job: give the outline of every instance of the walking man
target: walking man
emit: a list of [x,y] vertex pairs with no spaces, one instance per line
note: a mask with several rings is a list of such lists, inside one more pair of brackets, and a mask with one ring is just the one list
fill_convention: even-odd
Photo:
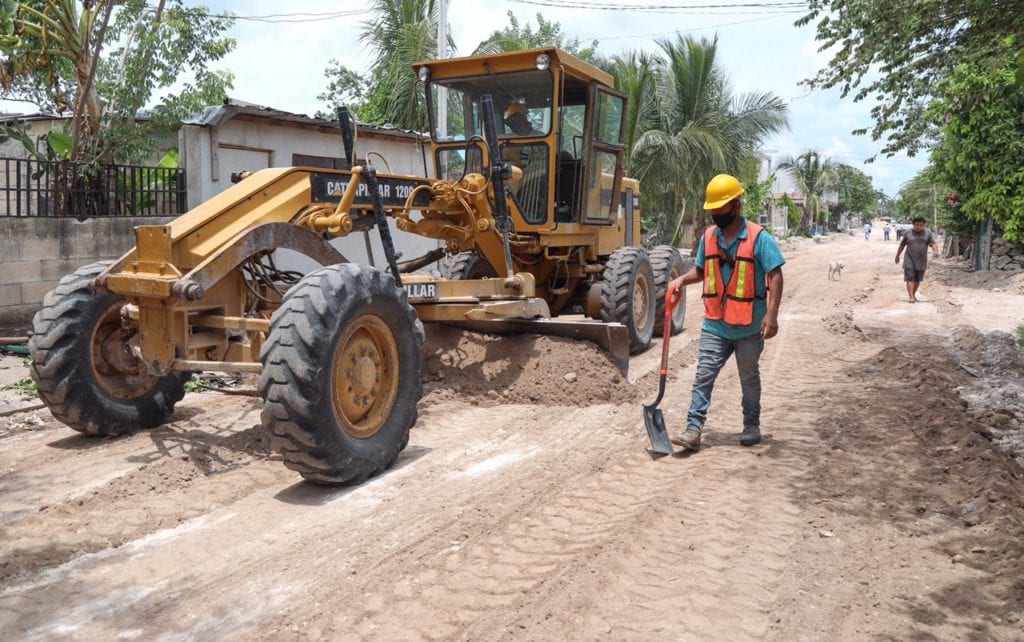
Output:
[[863,232],[865,241],[868,241],[871,233],[872,227],[870,222],[866,222],[863,228]]
[[921,216],[913,218],[912,228],[903,234],[895,259],[895,263],[899,264],[901,256],[906,248],[906,253],[903,259],[904,278],[910,303],[917,303],[916,294],[923,279],[927,267],[928,253],[928,248],[931,247],[935,258],[939,256],[937,243],[931,231],[926,228],[926,220]]
[[710,211],[714,224],[705,231],[698,247],[693,268],[669,284],[667,296],[674,297],[688,284],[703,283],[704,318],[699,343],[698,363],[685,432],[672,438],[672,442],[688,450],[698,451],[716,378],[730,356],[734,354],[741,382],[743,422],[740,444],[750,447],[760,442],[760,407],[761,385],[758,363],[765,341],[778,333],[778,313],[783,290],[782,266],[785,261],[773,236],[758,225],[745,219],[741,214],[743,188],[735,177],[719,174],[707,185],[704,209]]
[[890,240],[890,226],[888,222],[887,222],[884,227],[883,229],[884,239],[886,241]]

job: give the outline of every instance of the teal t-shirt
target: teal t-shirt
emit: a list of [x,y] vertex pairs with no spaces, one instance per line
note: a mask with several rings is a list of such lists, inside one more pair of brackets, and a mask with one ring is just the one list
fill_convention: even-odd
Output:
[[[766,275],[785,264],[785,260],[774,237],[766,230],[758,236],[754,249],[755,269],[755,297],[752,324],[739,326],[728,324],[721,320],[703,319],[703,330],[720,337],[731,340],[745,338],[759,333],[761,323],[767,312],[766,287]],[[725,250],[731,257],[735,257],[740,240],[748,237],[748,227],[745,220],[743,226],[733,243],[725,245],[722,229],[715,227],[714,233],[718,238],[719,248]],[[705,262],[704,238],[702,234],[694,261],[696,267],[703,270]],[[722,282],[728,284],[732,277],[732,269],[723,261],[719,261]]]

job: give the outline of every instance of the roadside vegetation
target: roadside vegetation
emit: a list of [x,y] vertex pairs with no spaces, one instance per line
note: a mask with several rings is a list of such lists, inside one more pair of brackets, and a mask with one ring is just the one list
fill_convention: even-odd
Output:
[[[232,74],[210,67],[235,48],[235,40],[223,35],[234,20],[212,14],[208,9],[187,7],[179,0],[100,2],[75,2],[63,0],[38,0],[34,2],[0,1],[0,98],[26,103],[48,113],[72,115],[70,131],[51,133],[52,140],[22,142],[57,160],[69,160],[89,166],[112,162],[132,164],[150,159],[155,153],[155,141],[176,133],[182,119],[200,113],[205,106],[222,103],[231,87]],[[135,120],[140,109],[155,102],[144,120]],[[190,79],[174,92],[169,91],[180,79]],[[16,129],[6,135],[20,140]]]
[[[852,3],[841,0],[810,0],[807,14],[796,24],[814,24],[821,50],[831,52],[831,61],[805,83],[812,88],[837,88],[854,100],[878,99],[872,110],[874,126],[857,131],[884,142],[882,155],[929,153],[930,166],[902,188],[895,205],[901,216],[922,215],[968,241],[976,232],[979,222],[990,216],[1008,241],[1024,242],[1024,4],[1013,3],[965,2],[958,0],[912,0],[896,3],[874,0]],[[871,73],[881,67],[885,74]]]
[[[16,391],[25,396],[32,397],[38,397],[38,388],[33,379],[29,376],[25,376],[17,381],[0,386],[0,391]],[[30,360],[22,360],[22,365],[27,368],[30,364]]]

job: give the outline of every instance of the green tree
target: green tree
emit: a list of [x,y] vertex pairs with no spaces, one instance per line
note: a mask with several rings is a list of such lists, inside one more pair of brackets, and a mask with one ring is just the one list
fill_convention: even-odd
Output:
[[[1001,60],[1008,50],[1018,51],[1023,43],[1013,40],[1024,34],[1024,3],[1018,1],[982,0],[808,0],[808,13],[795,23],[800,26],[815,22],[820,50],[833,52],[830,62],[806,82],[813,88],[840,88],[843,97],[853,93],[855,101],[878,98],[871,111],[875,123],[871,131],[874,140],[887,139],[882,152],[890,156],[902,149],[912,156],[929,146],[935,133],[933,124],[925,115],[935,87],[961,63],[989,64]],[[1024,67],[1024,56],[1016,68]]]
[[742,160],[736,176],[744,188],[743,203],[743,214],[748,220],[757,221],[759,215],[767,213],[771,201],[772,189],[776,176],[773,174],[763,181],[759,180],[761,164],[761,159],[757,156],[751,156]]
[[586,46],[581,45],[579,38],[569,38],[564,34],[560,23],[546,20],[541,13],[536,13],[537,27],[535,31],[529,22],[522,26],[511,10],[507,14],[509,24],[502,29],[495,31],[478,45],[472,55],[490,54],[555,46],[591,64],[599,64],[600,58],[597,52],[598,41],[594,40]]
[[804,195],[803,213],[798,230],[802,232],[808,231],[811,224],[823,222],[820,215],[824,210],[824,193],[834,185],[835,175],[834,167],[830,159],[822,157],[817,151],[809,150],[795,158],[787,157],[780,162],[779,169],[788,172],[793,178],[800,193]]
[[326,120],[335,120],[337,108],[344,105],[349,108],[350,112],[361,118],[361,112],[364,108],[370,91],[370,83],[366,78],[348,68],[335,59],[331,59],[323,74],[328,80],[328,84],[324,92],[318,95],[317,99],[327,105],[327,110],[318,110],[315,116]]
[[787,209],[787,227],[790,233],[798,228],[801,218],[801,210],[792,200],[789,195],[784,193],[776,203]]
[[717,57],[717,37],[712,40],[679,36],[674,40],[662,40],[658,42],[665,56],[665,63],[658,80],[658,124],[635,137],[632,151],[634,164],[651,165],[646,177],[672,186],[674,231],[669,242],[677,244],[682,222],[688,209],[693,213],[691,219],[696,229],[705,224],[702,206],[703,187],[717,172],[737,173],[742,162],[755,154],[756,148],[766,136],[788,127],[787,108],[781,99],[768,92],[733,93]]
[[[370,49],[374,57],[367,100],[360,110],[359,117],[363,120],[380,124],[391,124],[400,128],[422,130],[426,129],[426,107],[422,89],[412,69],[412,63],[437,58],[438,11],[434,0],[374,0],[372,6],[376,17],[364,23],[361,39]],[[454,43],[450,39],[446,49],[454,51]]]
[[610,69],[615,81],[616,89],[624,93],[627,99],[627,110],[623,135],[625,146],[624,172],[626,176],[643,180],[656,160],[656,156],[648,155],[644,163],[634,163],[634,144],[639,136],[648,131],[657,128],[660,122],[658,85],[663,69],[663,61],[655,55],[645,52],[630,51],[612,58],[610,62]]
[[874,187],[871,177],[859,169],[846,164],[837,164],[835,168],[835,180],[833,188],[838,196],[838,201],[831,214],[837,219],[845,212],[859,213],[874,218],[878,213],[877,191]]
[[903,220],[908,220],[917,216],[923,216],[932,222],[934,216],[944,205],[944,200],[949,188],[939,186],[933,168],[930,167],[916,175],[902,185],[893,203],[893,207],[898,217]]
[[[231,75],[207,68],[232,50],[236,42],[221,35],[233,21],[211,16],[205,8],[185,8],[180,0],[160,0],[154,9],[141,0],[124,0],[115,4],[111,1],[78,3],[67,0],[39,0],[32,2],[5,3],[0,15],[0,52],[5,57],[0,66],[0,98],[33,103],[42,110],[60,113],[72,110],[73,159],[88,162],[103,160],[136,161],[154,152],[153,137],[171,132],[183,116],[195,114],[200,107],[222,101],[231,85]],[[161,95],[147,123],[137,123],[134,116],[141,107],[185,77],[191,78],[178,93]]]
[[993,69],[978,65],[961,65],[937,87],[940,98],[931,106],[930,114],[934,121],[941,124],[943,134],[931,157],[936,177],[957,192],[962,214],[977,222],[990,214],[1009,240],[1024,241],[1024,120],[1024,98],[1015,86],[1016,62],[1008,54],[999,68]]

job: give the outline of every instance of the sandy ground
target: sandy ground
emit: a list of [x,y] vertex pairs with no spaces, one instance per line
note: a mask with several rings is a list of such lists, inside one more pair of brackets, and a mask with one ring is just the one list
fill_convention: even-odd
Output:
[[[639,403],[656,393],[658,349],[633,358],[628,380],[589,347],[551,338],[494,339],[457,333],[431,336],[419,422],[395,468],[355,488],[324,488],[302,482],[278,461],[260,427],[258,399],[205,393],[187,394],[170,425],[112,441],[86,439],[37,410],[0,419],[0,638],[29,640],[394,639],[1024,639],[1024,473],[1013,449],[1024,415],[1022,362],[1005,335],[1024,320],[1024,281],[1019,277],[970,274],[954,263],[935,262],[917,304],[907,303],[893,242],[838,237],[789,249],[780,335],[768,343],[762,363],[765,442],[755,448],[739,448],[739,385],[734,365],[727,366],[716,389],[702,452],[654,459],[648,452]],[[664,408],[670,427],[683,428],[700,324],[699,298],[690,296],[685,332],[672,340],[672,371]],[[827,263],[837,258],[847,265],[840,282],[827,281]]]

